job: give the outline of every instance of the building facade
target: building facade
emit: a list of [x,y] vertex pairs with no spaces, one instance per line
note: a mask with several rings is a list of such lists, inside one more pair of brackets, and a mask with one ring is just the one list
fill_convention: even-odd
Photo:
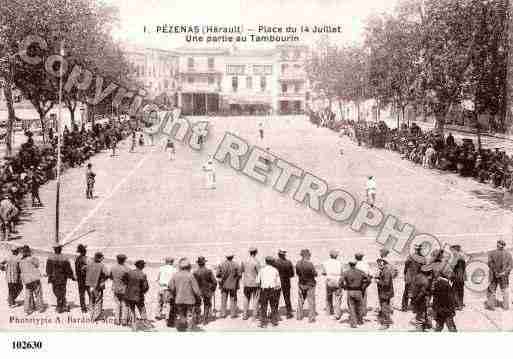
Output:
[[167,51],[152,49],[128,49],[127,54],[133,69],[132,75],[147,89],[151,97],[166,96],[187,115],[226,114],[286,114],[303,112],[309,95],[307,78],[305,67],[307,48],[303,46],[281,46],[273,49],[243,50],[234,47],[230,49],[208,48],[178,48],[172,51]]

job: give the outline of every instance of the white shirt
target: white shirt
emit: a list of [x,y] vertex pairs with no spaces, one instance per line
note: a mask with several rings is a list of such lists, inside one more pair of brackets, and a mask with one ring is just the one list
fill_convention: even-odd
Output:
[[366,262],[362,260],[358,260],[356,264],[356,268],[360,270],[366,274],[369,275],[371,275],[370,268],[369,264]]
[[327,281],[328,282],[334,283],[338,283],[339,280],[341,276],[342,270],[342,262],[336,259],[330,258],[323,263],[323,273],[325,273]]
[[371,190],[375,191],[376,189],[376,182],[373,177],[372,179],[368,179],[366,185],[367,190]]
[[213,161],[209,160],[203,167],[204,171],[209,172],[213,172],[215,170],[214,166]]
[[273,288],[280,288],[281,286],[280,280],[279,273],[277,269],[270,265],[267,264],[262,267],[258,273],[256,281],[258,284],[259,282],[262,289]]
[[173,276],[177,271],[177,270],[174,266],[167,264],[160,267],[157,281],[161,287],[168,287],[168,285],[170,281]]

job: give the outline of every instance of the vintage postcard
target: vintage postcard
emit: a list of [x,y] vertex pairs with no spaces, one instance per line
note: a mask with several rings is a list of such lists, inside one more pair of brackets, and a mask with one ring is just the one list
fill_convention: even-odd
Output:
[[[470,332],[511,331],[513,327],[511,273],[513,266],[513,155],[511,2],[504,0],[216,0],[0,0],[0,221],[0,330],[4,332],[293,332]],[[13,349],[40,349],[37,341],[12,342]]]

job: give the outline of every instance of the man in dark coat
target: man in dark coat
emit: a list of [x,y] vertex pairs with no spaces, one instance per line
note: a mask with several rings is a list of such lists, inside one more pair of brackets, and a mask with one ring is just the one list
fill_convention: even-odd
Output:
[[422,248],[419,244],[414,247],[414,253],[409,255],[405,262],[404,269],[404,279],[405,283],[404,290],[402,297],[402,305],[401,310],[405,312],[409,310],[409,306],[412,295],[412,287],[416,276],[420,271],[421,267],[426,264],[426,258],[422,254]]
[[229,253],[226,258],[226,259],[218,268],[216,275],[219,281],[219,285],[221,290],[221,317],[224,318],[227,316],[227,300],[229,296],[231,303],[230,308],[230,313],[232,318],[237,318],[237,292],[239,288],[239,283],[241,276],[241,270],[238,264],[233,261],[234,255]]
[[431,292],[431,283],[432,265],[425,265],[420,268],[420,272],[415,277],[412,284],[412,295],[411,300],[415,314],[415,324],[418,331],[423,331],[432,327],[427,313],[428,302]]
[[509,276],[513,266],[513,262],[511,253],[504,250],[506,243],[502,240],[497,241],[497,249],[490,252],[488,257],[489,277],[489,286],[487,292],[487,301],[485,305],[487,309],[494,310],[497,304],[496,293],[497,286],[499,286],[502,292],[503,298],[503,308],[508,311],[509,307]]
[[363,324],[363,319],[364,307],[363,298],[364,292],[370,282],[370,279],[366,273],[356,268],[357,263],[356,259],[349,260],[349,268],[347,271],[343,272],[340,281],[340,287],[347,291],[347,302],[350,318],[350,322],[351,328],[356,328],[358,324]]
[[455,297],[451,286],[449,280],[445,277],[444,273],[435,273],[432,288],[433,301],[432,308],[436,324],[435,331],[442,331],[445,325],[447,325],[448,330],[455,333],[457,330],[454,321],[456,303],[455,302]]
[[56,297],[56,311],[59,313],[69,310],[66,303],[66,292],[67,280],[70,279],[76,281],[69,260],[62,255],[62,245],[57,245],[53,247],[54,249],[54,254],[49,256],[46,263],[46,273],[48,278],[48,282],[52,285],[53,292]]
[[313,264],[310,259],[312,255],[308,249],[302,249],[300,253],[302,259],[297,262],[296,267],[296,273],[298,277],[298,297],[297,320],[303,320],[303,306],[306,300],[308,304],[309,318],[309,322],[314,322],[316,314],[315,297],[315,292],[317,272]]
[[86,198],[89,199],[93,199],[94,197],[94,193],[93,195],[96,174],[93,172],[91,163],[90,162],[87,166],[86,175]]
[[93,322],[99,320],[103,313],[103,297],[106,281],[109,276],[109,272],[106,266],[102,263],[104,258],[103,254],[100,251],[94,254],[94,260],[92,263],[88,263],[85,268],[86,274],[85,284],[88,288],[90,293],[91,309],[91,319]]
[[126,300],[127,286],[124,280],[125,275],[131,270],[128,267],[125,263],[127,258],[125,254],[118,254],[116,258],[118,263],[112,267],[110,271],[110,277],[112,281],[112,287],[114,303],[115,306],[114,311],[114,325],[127,325],[128,319],[128,309]]
[[126,294],[126,299],[132,322],[132,327],[135,331],[137,328],[137,318],[135,308],[137,308],[144,325],[148,325],[148,322],[145,304],[145,295],[149,288],[147,277],[143,270],[145,266],[145,260],[137,260],[135,263],[135,269],[129,271],[124,275],[123,280],[127,287]]
[[465,257],[461,254],[461,245],[454,245],[450,247],[453,256],[452,261],[452,275],[451,279],[453,291],[455,296],[456,310],[462,310],[465,305],[464,302],[464,286],[466,279],[466,262]]
[[283,295],[284,301],[286,308],[286,315],[288,319],[293,318],[292,311],[293,311],[290,298],[291,282],[291,278],[294,277],[294,268],[292,262],[286,258],[286,251],[281,248],[278,252],[278,258],[273,261],[273,266],[278,270],[280,278],[281,286],[281,290]]
[[83,313],[87,312],[88,307],[85,302],[85,294],[87,293],[89,304],[91,301],[91,294],[89,288],[85,285],[86,277],[86,267],[88,263],[88,259],[86,255],[87,251],[85,245],[79,244],[77,247],[77,253],[79,253],[75,260],[75,271],[78,288],[80,305]]
[[378,319],[381,323],[381,329],[388,329],[392,323],[391,318],[391,314],[392,310],[390,301],[394,296],[393,275],[394,277],[393,269],[384,258],[380,258],[377,260],[378,268],[378,275],[376,279],[377,283],[378,297],[379,298],[380,310],[378,314]]
[[205,257],[200,256],[197,260],[198,268],[193,274],[199,286],[201,294],[197,303],[196,304],[196,314],[200,319],[201,313],[201,307],[203,303],[203,316],[202,321],[204,325],[208,324],[211,315],[212,301],[212,297],[214,294],[217,287],[217,282],[212,270],[205,267],[206,261]]

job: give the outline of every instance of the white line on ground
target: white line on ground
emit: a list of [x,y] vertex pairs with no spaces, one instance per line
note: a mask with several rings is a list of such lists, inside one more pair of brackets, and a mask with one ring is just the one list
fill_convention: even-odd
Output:
[[[228,246],[245,244],[249,245],[270,244],[277,244],[277,240],[264,240],[262,241],[239,241],[209,242],[197,242],[165,244],[158,245],[154,244],[126,245],[120,246],[108,246],[109,249],[151,248],[167,248],[179,246],[180,247],[197,247],[220,246]],[[280,241],[280,246],[284,243],[301,243],[306,242],[310,243],[317,242],[329,242],[363,240],[375,240],[377,236],[355,237],[327,238],[315,239],[303,239]],[[459,234],[435,234],[436,237],[440,238],[473,237],[479,236],[484,237],[502,236],[507,235],[504,233],[463,233]],[[105,248],[104,246],[98,247],[90,247],[90,248],[99,249]]]
[[93,209],[77,224],[72,231],[68,233],[63,241],[64,244],[69,241],[75,234],[89,219],[93,217],[96,213],[104,204],[108,200],[120,189],[122,185],[126,183],[126,182],[142,165],[149,156],[152,151],[145,155],[127,175],[119,182],[116,185],[108,194],[107,196],[103,197]]

